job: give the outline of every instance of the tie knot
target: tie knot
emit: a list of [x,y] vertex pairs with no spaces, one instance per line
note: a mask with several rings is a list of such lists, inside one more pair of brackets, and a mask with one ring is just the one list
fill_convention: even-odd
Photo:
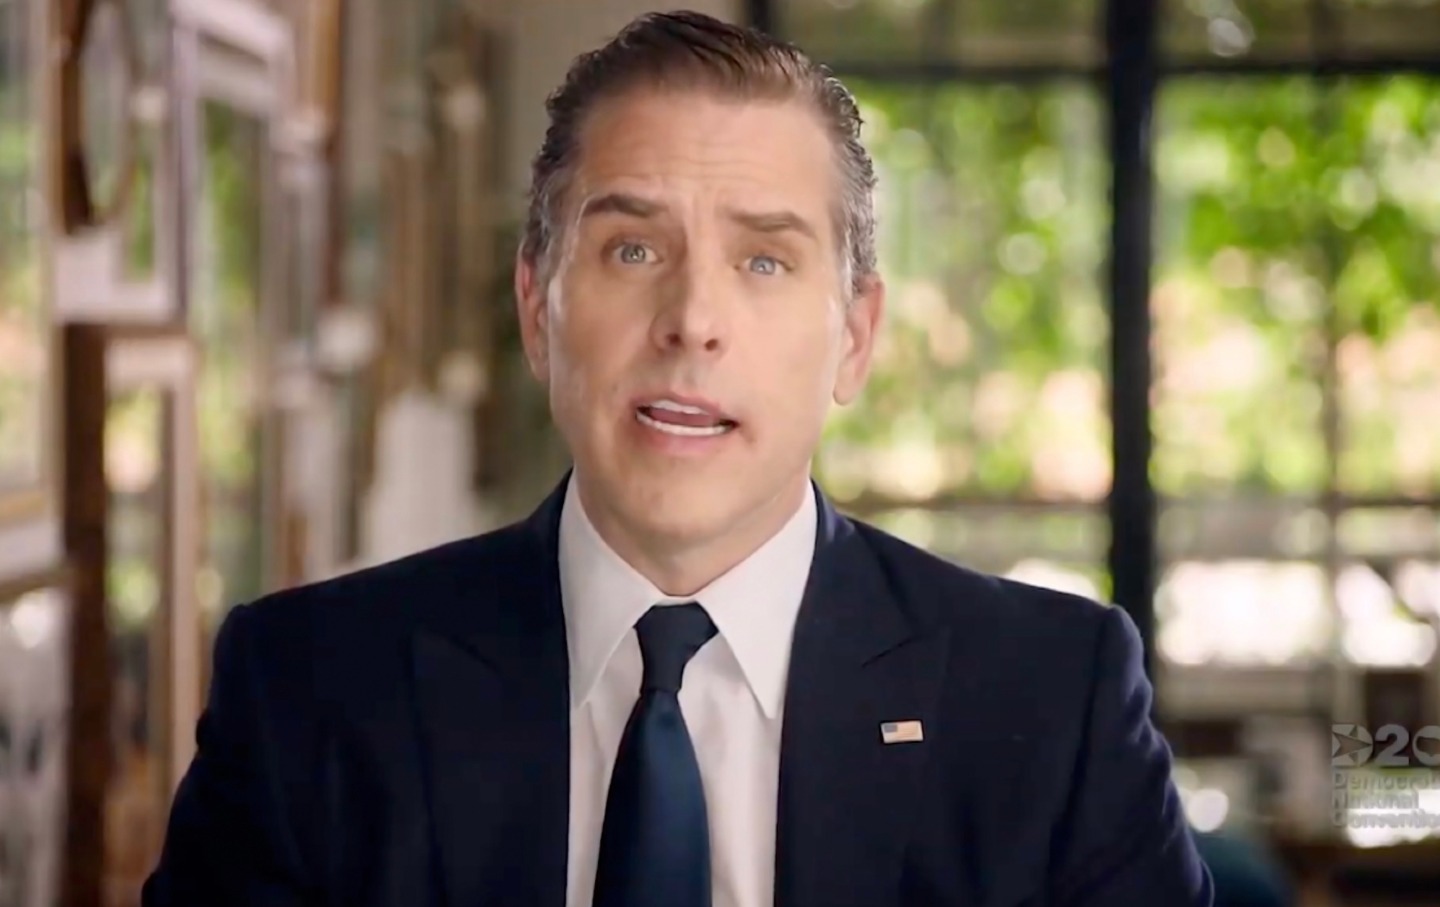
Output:
[[656,690],[675,693],[679,691],[686,665],[698,650],[715,635],[717,629],[701,605],[693,602],[683,604],[654,606],[638,621],[636,627],[644,664],[642,692]]

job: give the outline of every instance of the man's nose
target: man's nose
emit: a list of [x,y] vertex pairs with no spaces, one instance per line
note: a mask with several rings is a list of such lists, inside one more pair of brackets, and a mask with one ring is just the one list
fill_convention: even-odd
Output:
[[655,321],[654,338],[659,347],[666,350],[717,353],[728,347],[729,319],[727,303],[727,272],[723,264],[688,255],[682,267],[677,269],[673,282],[666,290],[666,297]]

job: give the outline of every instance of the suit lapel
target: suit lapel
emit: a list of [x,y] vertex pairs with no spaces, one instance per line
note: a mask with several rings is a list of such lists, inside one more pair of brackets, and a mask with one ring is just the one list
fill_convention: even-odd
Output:
[[[435,603],[413,640],[414,689],[438,861],[448,904],[563,907],[566,894],[569,815],[569,668],[555,546],[564,482],[524,525],[498,535],[475,574],[456,583],[448,600]],[[880,723],[913,720],[930,727],[950,644],[946,631],[924,627],[907,615],[854,528],[817,492],[820,516],[814,567],[796,623],[783,722],[776,848],[776,907],[831,903],[886,903],[895,898],[911,812],[928,750],[925,742],[884,744]]]
[[457,584],[448,602],[439,603],[413,638],[414,686],[437,855],[448,904],[562,907],[566,889],[569,794],[568,657],[553,543],[563,493],[557,490],[526,524],[498,535],[475,575]]
[[950,643],[946,631],[921,627],[903,611],[869,548],[856,536],[854,528],[819,495],[820,518],[814,569],[796,624],[782,730],[776,858],[776,907],[834,903],[890,903],[896,898],[907,831],[928,750],[926,742],[883,743],[880,724],[890,721],[917,721],[930,726]]

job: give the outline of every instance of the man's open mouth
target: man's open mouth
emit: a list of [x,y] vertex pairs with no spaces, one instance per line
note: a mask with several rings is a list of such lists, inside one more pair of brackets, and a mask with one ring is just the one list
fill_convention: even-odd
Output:
[[707,407],[662,398],[639,406],[635,409],[637,421],[646,426],[668,434],[687,437],[707,437],[725,434],[737,427],[737,423],[723,414]]

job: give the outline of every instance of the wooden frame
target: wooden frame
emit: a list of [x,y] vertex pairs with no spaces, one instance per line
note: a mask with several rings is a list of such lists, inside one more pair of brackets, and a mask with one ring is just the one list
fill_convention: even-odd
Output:
[[120,143],[115,188],[110,198],[98,199],[89,143],[83,127],[87,113],[86,79],[94,74],[87,72],[86,59],[105,14],[109,14],[119,46],[114,48],[121,72],[100,74],[107,82],[119,76],[126,94],[140,72],[139,56],[125,0],[63,0],[59,7],[62,12],[58,84],[59,100],[56,139],[61,171],[59,180],[61,227],[69,235],[114,222],[127,205],[136,178],[136,126],[126,104],[118,111],[123,121],[117,130]]
[[433,270],[432,304],[422,344],[422,361],[431,364],[426,377],[445,395],[465,405],[482,406],[494,383],[494,300],[489,298],[500,270],[498,180],[496,162],[499,156],[495,91],[499,42],[470,9],[456,7],[442,31],[447,38],[432,49],[427,59],[428,91],[435,121],[434,164],[429,184],[435,198],[427,267]]
[[[407,56],[386,61],[397,73],[386,87],[396,98],[381,127],[388,132],[380,178],[386,213],[383,280],[378,309],[384,342],[376,368],[382,399],[413,385],[427,386],[462,404],[479,405],[491,388],[493,326],[488,298],[495,284],[498,223],[494,75],[499,42],[471,10],[456,7],[436,28],[437,40],[411,59],[419,40],[396,41]],[[402,31],[416,28],[407,12],[392,27]]]
[[117,775],[129,763],[117,760],[112,737],[119,695],[113,671],[93,668],[112,664],[117,628],[113,623],[116,555],[112,525],[111,449],[107,432],[113,400],[134,391],[153,391],[160,398],[155,479],[159,484],[152,513],[158,534],[151,564],[156,576],[154,611],[145,634],[146,738],[147,770],[155,785],[149,792],[124,786],[132,813],[148,814],[152,823],[162,821],[172,793],[193,755],[193,735],[200,711],[201,634],[198,628],[196,538],[198,509],[196,352],[183,328],[76,324],[66,327],[67,378],[71,393],[66,415],[67,437],[75,451],[67,466],[67,550],[74,575],[71,759],[68,798],[72,829],[92,829],[94,833],[73,836],[66,851],[66,903],[103,903],[114,872],[109,860],[120,844],[144,851],[141,861],[149,860],[160,841],[158,824],[118,831],[115,827]]
[[284,246],[283,274],[291,304],[279,327],[279,335],[293,347],[292,358],[314,359],[319,322],[324,312],[333,304],[336,270],[332,252],[334,151],[338,133],[340,74],[341,0],[308,0],[283,5],[291,32],[290,95],[282,112],[279,181],[280,205],[285,209],[284,222],[292,232]]
[[279,585],[288,577],[291,520],[284,477],[285,421],[278,392],[284,385],[282,370],[302,359],[288,346],[292,313],[287,293],[293,282],[281,267],[292,242],[293,213],[287,215],[287,180],[306,173],[318,147],[316,134],[299,115],[299,92],[294,27],[284,16],[254,0],[171,0],[171,153],[182,189],[173,210],[173,234],[177,248],[170,284],[183,317],[193,322],[198,304],[194,280],[201,252],[198,204],[204,195],[204,107],[208,102],[228,107],[263,124],[259,211],[261,240],[255,373],[258,377],[258,405],[262,450],[260,456],[262,508],[259,530],[265,586]]
[[[176,317],[176,301],[164,277],[174,258],[172,216],[181,187],[174,174],[164,134],[164,94],[155,60],[147,71],[127,0],[64,0],[56,92],[60,100],[54,137],[57,156],[56,205],[63,227],[55,238],[53,253],[55,310],[58,321],[168,323]],[[119,141],[116,180],[109,199],[96,199],[92,161],[95,152],[82,128],[88,102],[85,86],[91,82],[120,84],[122,97],[112,109],[123,110],[121,121],[112,128]],[[115,71],[90,71],[96,61],[87,52],[106,16],[113,26],[109,60]],[[151,253],[138,273],[131,264],[137,217],[149,221]],[[162,23],[147,23],[159,31]]]
[[303,3],[286,3],[281,5],[295,35],[296,63],[296,107],[306,118],[317,121],[319,130],[327,134],[332,134],[338,125],[340,82],[340,39],[344,10],[344,0],[307,0]]
[[508,342],[507,324],[511,317],[512,244],[504,227],[497,164],[503,152],[497,127],[499,115],[498,78],[505,65],[503,40],[475,9],[461,5],[451,10],[438,34],[444,37],[429,49],[425,62],[427,98],[433,127],[431,193],[434,198],[430,224],[429,286],[423,313],[425,323],[420,352],[424,380],[448,400],[470,410],[473,451],[472,489],[489,493],[505,471],[502,456],[507,359],[517,349]]
[[[433,293],[435,285],[430,246],[433,197],[427,192],[432,166],[421,142],[406,142],[403,147],[391,148],[385,158],[385,187],[387,214],[383,297],[380,305],[383,342],[376,364],[381,401],[389,398],[411,385],[424,382],[426,371],[424,359],[425,339],[436,308]],[[407,128],[421,128],[414,124]]]
[[[159,606],[146,634],[147,666],[146,738],[143,751],[154,761],[145,774],[151,789],[124,787],[118,772],[144,767],[144,763],[117,762],[107,792],[107,884],[133,896],[157,857],[170,800],[194,754],[194,732],[201,710],[201,637],[196,596],[198,564],[193,544],[198,525],[196,353],[190,338],[180,331],[111,330],[107,336],[104,366],[109,399],[136,392],[153,392],[162,400],[158,439],[163,458],[156,468],[163,486],[155,517],[162,530],[154,567],[160,576]],[[112,691],[112,715],[121,703],[116,689]],[[119,540],[110,534],[111,552]],[[119,638],[112,626],[111,640]]]
[[389,105],[377,105],[374,99],[383,95],[391,68],[385,62],[383,34],[393,27],[382,3],[375,0],[346,0],[338,23],[334,128],[330,149],[334,178],[331,182],[332,225],[329,287],[334,301],[322,320],[317,358],[335,383],[341,413],[344,455],[337,509],[336,571],[359,565],[363,552],[364,501],[373,479],[379,402],[384,390],[381,333],[389,330],[389,287],[383,285],[393,247],[381,235],[390,230],[389,205]]
[[168,604],[155,642],[164,680],[151,702],[166,718],[167,730],[161,742],[166,755],[163,770],[166,790],[174,790],[194,754],[193,729],[200,713],[199,632],[195,594],[198,566],[192,541],[197,534],[198,492],[195,483],[198,467],[196,376],[200,362],[191,338],[177,329],[122,329],[109,330],[104,364],[108,395],[138,390],[153,390],[163,395],[167,404],[163,429],[168,457],[160,472],[167,477],[164,517],[168,525],[162,567]]

